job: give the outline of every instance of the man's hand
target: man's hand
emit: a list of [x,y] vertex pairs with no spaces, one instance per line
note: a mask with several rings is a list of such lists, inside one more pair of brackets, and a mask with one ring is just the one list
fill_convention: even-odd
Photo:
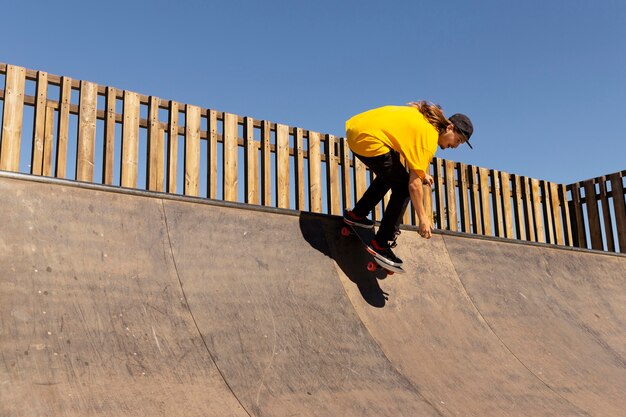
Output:
[[427,183],[428,184],[432,187],[432,186],[434,183],[434,179],[431,175],[427,174],[425,174],[425,176],[423,180],[422,179],[423,183]]
[[432,223],[429,218],[425,218],[424,220],[420,220],[419,225],[419,232],[420,236],[426,239],[430,239],[432,237],[433,227]]

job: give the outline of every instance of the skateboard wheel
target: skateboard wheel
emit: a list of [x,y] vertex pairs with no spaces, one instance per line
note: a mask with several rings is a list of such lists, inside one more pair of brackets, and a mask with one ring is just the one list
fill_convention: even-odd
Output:
[[371,272],[373,272],[377,270],[378,268],[377,264],[375,262],[370,261],[367,265],[367,270]]
[[392,275],[396,272],[391,271],[387,271],[387,275]]
[[349,231],[348,227],[345,226],[341,228],[341,235],[345,237],[346,237],[350,235],[350,229]]

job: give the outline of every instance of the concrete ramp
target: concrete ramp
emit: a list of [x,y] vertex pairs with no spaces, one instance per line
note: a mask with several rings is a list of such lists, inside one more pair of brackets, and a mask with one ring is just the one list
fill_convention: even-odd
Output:
[[501,416],[621,416],[626,408],[626,257],[439,234],[427,242],[409,230],[402,233],[399,252],[409,273],[385,278],[365,270],[366,257],[356,239],[339,237],[340,219],[325,216],[202,202],[194,200],[1,174],[0,185],[0,416]]

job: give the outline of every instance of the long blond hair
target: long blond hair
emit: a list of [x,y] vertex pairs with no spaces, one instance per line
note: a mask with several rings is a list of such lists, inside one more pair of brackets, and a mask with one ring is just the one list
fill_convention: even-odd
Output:
[[418,109],[424,116],[431,125],[433,125],[439,133],[443,133],[450,124],[450,121],[446,118],[440,105],[431,103],[424,100],[417,102],[411,102],[407,104]]

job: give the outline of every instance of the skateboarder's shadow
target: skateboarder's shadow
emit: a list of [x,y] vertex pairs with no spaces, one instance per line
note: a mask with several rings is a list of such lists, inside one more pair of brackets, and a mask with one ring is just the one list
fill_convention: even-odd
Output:
[[312,247],[333,259],[346,276],[357,286],[364,300],[374,307],[381,308],[385,306],[388,295],[379,286],[378,279],[385,279],[386,273],[382,271],[369,272],[365,266],[371,258],[360,241],[356,236],[342,237],[340,231],[344,224],[342,218],[311,213],[301,212],[299,220],[300,229],[304,238]]

